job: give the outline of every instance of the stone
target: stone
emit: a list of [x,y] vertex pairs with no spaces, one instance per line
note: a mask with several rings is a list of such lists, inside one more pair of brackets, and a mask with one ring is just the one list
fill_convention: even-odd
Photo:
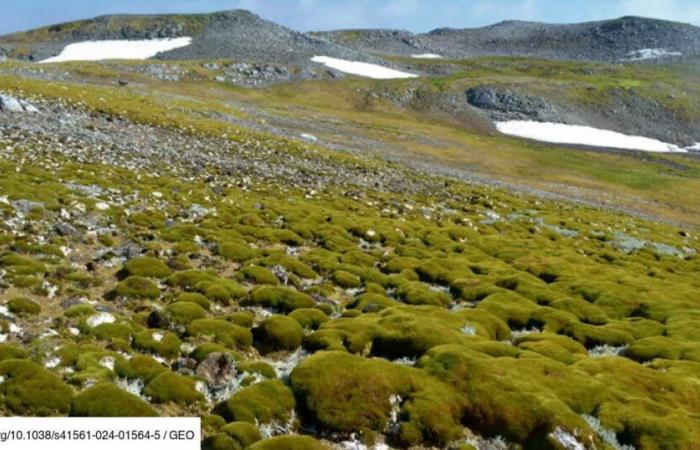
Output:
[[232,356],[227,353],[219,352],[213,352],[206,356],[198,365],[195,371],[196,375],[206,380],[211,385],[217,386],[222,385],[234,377],[236,372],[235,367],[235,362]]

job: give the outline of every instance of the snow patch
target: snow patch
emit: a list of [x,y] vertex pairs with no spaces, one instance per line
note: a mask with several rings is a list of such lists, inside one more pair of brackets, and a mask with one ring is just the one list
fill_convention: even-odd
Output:
[[437,54],[430,53],[427,53],[423,54],[412,54],[411,56],[412,58],[423,59],[441,59],[442,57],[441,55]]
[[684,55],[680,52],[676,51],[670,51],[666,49],[662,48],[647,48],[643,49],[632,51],[627,54],[628,58],[625,61],[636,61],[654,59],[662,58],[665,57],[680,56]]
[[173,38],[145,40],[119,40],[87,41],[71,44],[65,47],[59,55],[39,62],[42,63],[51,63],[69,61],[92,61],[114,59],[134,59],[141,60],[150,58],[161,52],[172,50],[190,45],[192,37]]
[[652,152],[686,152],[688,151],[675,145],[653,139],[640,136],[627,135],[613,131],[578,125],[571,125],[558,123],[525,121],[506,121],[496,123],[497,129],[504,134],[551,143],[574,144],[622,149],[636,150]]
[[54,356],[47,358],[44,362],[44,366],[47,368],[53,368],[57,367],[60,363],[61,359],[55,356]]
[[417,75],[392,69],[375,64],[352,61],[324,56],[314,56],[310,61],[323,64],[326,66],[341,72],[377,79],[413,78],[417,77]]
[[93,315],[88,318],[86,322],[89,327],[93,328],[105,323],[114,323],[116,319],[113,315],[105,312],[100,312],[100,313]]

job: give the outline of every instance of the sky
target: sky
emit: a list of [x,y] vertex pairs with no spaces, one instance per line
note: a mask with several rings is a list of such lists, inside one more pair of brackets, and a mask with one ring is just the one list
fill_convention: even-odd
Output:
[[0,0],[0,34],[29,29],[44,25],[114,13],[185,13],[206,12],[230,9],[247,9],[267,19],[300,31],[339,29],[344,28],[395,28],[421,32],[441,27],[457,28],[483,26],[509,19],[565,23],[611,18],[627,15],[635,15],[681,21],[700,25],[700,0],[403,0]]

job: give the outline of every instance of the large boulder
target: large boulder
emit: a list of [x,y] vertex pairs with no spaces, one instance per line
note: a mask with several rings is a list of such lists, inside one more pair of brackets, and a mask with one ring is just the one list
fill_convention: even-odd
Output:
[[543,98],[521,94],[508,89],[488,86],[480,86],[466,90],[467,103],[477,108],[484,110],[495,120],[501,121],[512,120],[530,120],[548,122],[561,122],[560,114],[552,104]]
[[16,113],[34,113],[39,112],[37,108],[31,104],[23,100],[14,97],[9,95],[0,93],[0,111]]

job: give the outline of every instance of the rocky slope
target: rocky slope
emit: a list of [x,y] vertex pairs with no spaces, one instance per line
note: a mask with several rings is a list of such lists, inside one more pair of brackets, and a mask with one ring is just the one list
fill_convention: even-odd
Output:
[[[405,55],[432,53],[449,58],[464,58],[478,56],[524,56],[563,60],[618,61],[641,59],[646,56],[674,57],[700,55],[700,28],[687,24],[637,17],[623,17],[618,19],[574,24],[552,24],[516,21],[508,21],[481,28],[463,29],[441,28],[422,34],[414,34],[406,31],[386,30],[347,30],[312,33],[333,42],[367,52],[395,55]],[[645,49],[655,49],[659,52],[639,52]]]
[[148,15],[142,16],[122,15],[104,16],[89,20],[61,24],[0,37],[0,52],[14,57],[33,60],[41,60],[59,53],[62,48],[71,43],[89,40],[169,38],[174,37],[194,37],[190,46],[158,55],[164,59],[235,59],[247,61],[286,64],[306,65],[312,56],[321,55],[365,61],[377,61],[376,57],[295,31],[265,20],[245,10],[230,10],[210,14],[192,15]]

